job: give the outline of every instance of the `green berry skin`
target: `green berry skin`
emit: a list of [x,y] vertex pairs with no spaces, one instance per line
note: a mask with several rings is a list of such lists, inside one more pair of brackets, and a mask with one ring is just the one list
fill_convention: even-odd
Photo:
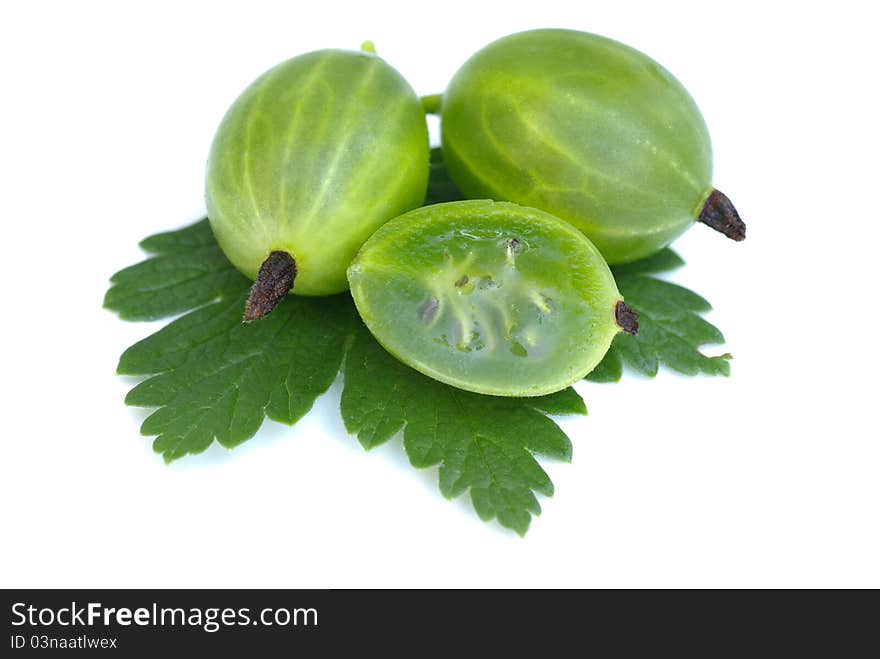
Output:
[[600,362],[618,331],[615,309],[621,298],[609,268],[596,248],[573,226],[543,211],[509,203],[480,200],[450,202],[419,208],[388,222],[365,243],[347,271],[352,294],[361,317],[376,339],[402,362],[430,377],[462,389],[497,396],[538,396],[560,390],[582,378]]
[[423,203],[429,170],[429,147],[427,129],[419,98],[401,75],[375,54],[337,50],[322,50],[295,57],[269,70],[246,89],[228,110],[214,138],[207,166],[206,199],[211,226],[224,253],[241,272],[253,279],[271,251],[288,252],[296,262],[295,294],[328,295],[347,290],[346,269],[361,244],[387,220]]
[[573,30],[543,29],[514,34],[490,44],[468,60],[455,75],[443,97],[441,116],[442,147],[450,175],[467,197],[507,200],[543,209],[575,225],[590,238],[610,263],[623,263],[642,258],[667,245],[694,223],[712,189],[712,161],[710,140],[704,120],[690,95],[668,71],[640,52],[613,40]]

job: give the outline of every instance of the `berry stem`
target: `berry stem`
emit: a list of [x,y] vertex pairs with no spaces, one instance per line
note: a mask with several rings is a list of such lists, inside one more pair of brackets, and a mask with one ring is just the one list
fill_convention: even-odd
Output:
[[623,301],[619,300],[615,307],[615,320],[621,330],[628,334],[633,336],[637,334],[639,327],[638,320],[639,314]]
[[745,239],[746,227],[729,198],[718,190],[714,189],[707,198],[700,213],[698,220],[726,236],[736,241],[741,241]]
[[243,318],[243,322],[250,322],[261,319],[268,315],[276,306],[292,289],[297,272],[296,262],[290,254],[284,251],[272,251],[260,267],[255,281],[252,287],[247,301]]
[[439,115],[441,111],[442,99],[442,94],[434,94],[430,95],[427,95],[420,98],[425,115],[430,114]]

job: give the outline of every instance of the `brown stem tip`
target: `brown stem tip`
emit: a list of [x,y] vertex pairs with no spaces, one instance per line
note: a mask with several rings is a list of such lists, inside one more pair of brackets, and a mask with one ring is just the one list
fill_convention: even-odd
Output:
[[625,303],[622,300],[617,302],[615,309],[615,316],[616,322],[621,329],[626,333],[633,336],[637,334],[639,328],[638,321],[639,314]]
[[272,251],[259,268],[257,278],[250,291],[243,318],[243,322],[249,322],[262,319],[270,313],[276,306],[292,289],[297,272],[295,260],[289,253],[282,251]]
[[704,204],[700,214],[698,220],[726,236],[736,241],[741,241],[745,239],[746,227],[729,198],[718,190],[714,188]]

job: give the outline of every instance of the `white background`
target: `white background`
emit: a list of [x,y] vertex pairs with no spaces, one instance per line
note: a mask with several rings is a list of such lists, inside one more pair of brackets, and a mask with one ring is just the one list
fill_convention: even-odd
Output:
[[[555,586],[603,587],[706,586],[880,586],[877,270],[880,229],[876,16],[868,15],[870,3],[443,2],[371,2],[354,3],[21,3],[0,9],[0,180],[2,184],[2,426],[0,430],[0,587],[176,587]],[[731,379],[683,378],[664,371],[653,381],[627,375],[621,385],[578,384],[592,414],[560,421],[576,447],[572,464],[543,462],[557,489],[525,539],[478,520],[466,496],[449,503],[438,493],[436,471],[410,468],[398,438],[367,454],[345,431],[338,413],[339,382],[293,430],[268,421],[257,437],[231,452],[218,447],[166,467],[138,430],[147,412],[123,406],[123,396],[136,380],[113,375],[120,351],[162,324],[124,323],[100,306],[110,273],[142,258],[140,238],[200,218],[205,158],[213,132],[231,100],[259,73],[288,57],[320,47],[356,48],[367,37],[421,94],[439,92],[466,57],[493,39],[528,27],[580,28],[621,40],[651,55],[678,76],[698,101],[714,138],[716,185],[732,197],[748,224],[748,241],[737,245],[698,225],[675,245],[689,265],[671,278],[707,296],[717,309],[709,316],[724,332],[734,359]]]

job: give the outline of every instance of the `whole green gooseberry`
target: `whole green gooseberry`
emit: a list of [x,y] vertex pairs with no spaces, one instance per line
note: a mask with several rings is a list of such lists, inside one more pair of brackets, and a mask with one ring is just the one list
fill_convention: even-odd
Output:
[[669,244],[698,219],[737,241],[745,238],[745,226],[730,201],[712,186],[712,153],[706,125],[692,97],[670,73],[644,54],[618,42],[592,34],[562,29],[542,29],[515,34],[498,40],[476,53],[459,69],[443,95],[441,105],[441,133],[444,155],[451,177],[467,197],[506,200],[541,208],[573,224],[592,240],[609,263],[624,263],[644,257]]
[[206,198],[209,220],[220,247],[238,270],[256,281],[245,311],[245,321],[258,319],[269,313],[290,290],[303,295],[329,295],[347,290],[346,269],[359,247],[383,222],[423,203],[429,171],[429,147],[426,123],[419,99],[401,75],[372,52],[321,50],[292,58],[264,73],[239,96],[224,117],[214,138],[207,165]]
[[539,396],[563,389],[588,374],[604,356],[618,331],[637,332],[637,315],[624,304],[608,266],[592,243],[570,224],[540,210],[507,203],[482,200],[441,203],[416,209],[386,223],[366,241],[348,269],[351,292],[361,317],[378,342],[405,364],[439,381],[473,392],[503,396]]

